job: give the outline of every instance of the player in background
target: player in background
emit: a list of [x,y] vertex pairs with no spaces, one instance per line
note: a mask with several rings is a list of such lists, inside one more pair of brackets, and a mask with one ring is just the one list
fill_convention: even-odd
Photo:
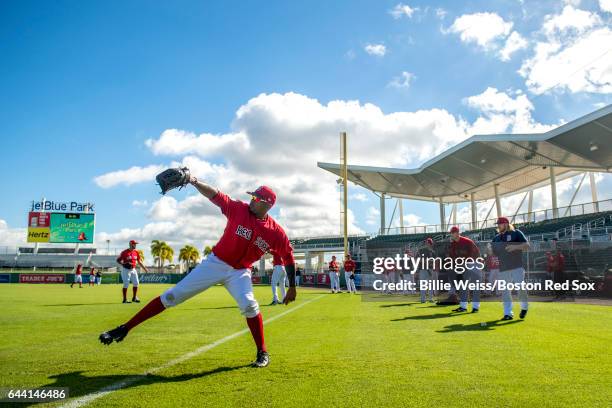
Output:
[[76,265],[74,274],[75,274],[73,282],[70,286],[71,288],[73,287],[75,283],[79,283],[79,288],[82,288],[82,263],[81,265],[80,263]]
[[[546,253],[547,259],[547,270],[552,276],[555,283],[563,283],[566,281],[565,276],[565,258],[563,254],[559,251],[557,244],[557,240],[553,238],[553,243],[555,252],[554,255],[549,252]],[[558,289],[555,293],[555,300],[562,300],[566,298],[567,295],[564,289]]]
[[91,267],[89,275],[89,280],[88,285],[90,286],[94,286],[95,284],[95,268],[93,267]]
[[355,283],[355,274],[354,274],[356,266],[355,262],[352,259],[350,254],[347,254],[344,263],[344,272],[346,283],[347,289],[347,293],[357,293]]
[[139,283],[138,274],[135,266],[139,265],[145,272],[149,272],[145,265],[143,264],[139,253],[136,249],[137,242],[134,240],[129,241],[129,248],[122,251],[116,261],[121,265],[121,274],[123,285],[122,291],[123,299],[123,303],[130,303],[127,299],[127,292],[130,282],[132,283],[133,294],[132,297],[132,302],[139,303],[140,301],[137,294]]
[[[495,255],[499,258],[500,266],[500,270],[499,279],[511,283],[517,284],[524,282],[525,272],[523,265],[523,251],[529,250],[530,246],[526,238],[522,232],[515,229],[506,217],[499,217],[497,221],[498,229],[498,233],[494,238],[492,242],[492,248]],[[502,297],[503,301],[504,315],[502,320],[513,320],[512,301],[512,295],[510,290],[504,290]],[[522,319],[526,317],[528,309],[528,298],[526,290],[518,289],[518,295],[521,307],[520,318]]]
[[97,285],[100,285],[102,280],[102,276],[100,270],[96,270],[96,274],[95,279]]
[[330,279],[331,293],[341,293],[339,279],[339,266],[335,256],[332,256],[332,260],[329,263],[329,275]]
[[[470,258],[475,261],[480,255],[480,251],[474,242],[465,236],[461,236],[458,226],[453,226],[450,230],[451,240],[450,251],[449,256],[454,259],[461,258]],[[458,274],[457,278],[469,282],[473,282],[482,281],[482,270],[475,266],[472,268],[465,267],[465,271],[461,274]],[[466,312],[468,306],[469,290],[459,290],[460,298],[460,303],[459,308],[454,309],[455,312]],[[480,306],[480,291],[477,289],[472,291],[472,313],[478,313]]]
[[[271,286],[272,290],[273,298],[271,305],[275,305],[281,303],[284,298],[286,293],[285,288],[286,272],[283,266],[282,259],[280,255],[273,251],[271,251],[273,258],[273,271],[271,279]],[[279,300],[277,292],[277,288],[280,284],[281,300]]]
[[297,267],[296,270],[296,287],[298,287],[300,286],[301,268]]
[[268,213],[276,201],[276,195],[269,187],[261,186],[254,192],[246,192],[251,195],[250,204],[231,199],[227,195],[191,176],[189,182],[203,195],[216,205],[227,218],[227,223],[222,236],[209,255],[186,276],[173,287],[169,288],[160,296],[154,299],[126,323],[99,336],[100,341],[104,344],[122,341],[130,331],[139,324],[169,308],[179,304],[221,282],[238,304],[239,308],[247,323],[257,348],[257,355],[253,367],[266,367],[270,360],[264,340],[263,320],[258,303],[254,296],[251,278],[251,265],[270,251],[277,252],[281,257],[289,278],[290,286],[284,299],[286,305],[295,300],[296,296],[295,281],[295,264],[292,246],[283,229]]
[[[493,285],[495,285],[499,278],[499,259],[494,253],[490,244],[487,247],[487,257],[485,261],[485,266],[488,272],[487,281]],[[493,287],[489,292],[490,295],[500,295],[496,285],[494,290]]]
[[[427,238],[424,242],[425,246],[419,250],[418,255],[423,261],[423,268],[418,271],[419,275],[419,282],[423,281],[428,284],[431,284],[434,279],[434,270],[427,268],[427,260],[435,257],[433,249],[434,244],[432,238]],[[432,289],[420,289],[420,299],[421,303],[425,303],[429,294],[429,302],[433,304],[434,290]],[[420,282],[418,286],[420,287]]]

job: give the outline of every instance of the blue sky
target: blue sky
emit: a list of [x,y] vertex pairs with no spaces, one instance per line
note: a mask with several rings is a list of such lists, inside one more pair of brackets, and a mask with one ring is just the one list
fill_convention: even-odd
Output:
[[[610,102],[609,77],[600,77],[593,89],[575,82],[584,73],[559,78],[562,85],[542,94],[537,91],[543,80],[516,72],[531,58],[531,66],[545,71],[550,61],[534,53],[537,42],[558,42],[562,50],[597,46],[596,40],[580,42],[595,31],[608,39],[611,13],[597,1],[507,1],[427,2],[407,1],[293,2],[93,2],[3,2],[0,6],[0,88],[0,137],[3,155],[0,162],[8,198],[0,204],[0,220],[4,221],[5,235],[0,234],[0,245],[12,245],[25,226],[28,202],[43,197],[60,201],[89,200],[97,204],[97,229],[121,243],[129,234],[151,240],[143,226],[157,223],[160,236],[165,237],[161,223],[173,223],[172,217],[194,217],[199,213],[184,202],[193,194],[188,191],[176,192],[175,212],[160,214],[158,190],[150,178],[101,188],[95,177],[132,167],[163,166],[195,153],[188,148],[168,155],[156,153],[144,141],[156,141],[167,128],[216,135],[246,132],[250,145],[259,145],[255,153],[293,168],[289,159],[299,161],[313,179],[302,180],[299,172],[275,184],[282,186],[302,183],[311,195],[323,194],[315,184],[330,182],[316,167],[316,155],[284,157],[283,127],[276,126],[278,145],[271,139],[258,138],[256,129],[268,129],[265,115],[253,113],[241,122],[236,112],[259,95],[295,93],[325,106],[332,101],[357,101],[378,107],[383,113],[442,110],[465,125],[457,125],[452,136],[440,138],[440,147],[448,147],[480,128],[476,120],[506,115],[510,121],[505,131],[516,129],[520,108],[487,112],[483,103],[466,103],[467,98],[482,94],[490,87],[517,102],[522,94],[533,107],[527,108],[531,129],[571,120]],[[262,183],[274,184],[277,172],[253,171],[234,165],[245,158],[199,151],[201,161],[239,169],[219,181],[232,189],[247,173]],[[432,155],[417,140],[413,150],[422,153],[398,159],[395,148],[377,157],[378,162],[414,167]],[[368,201],[354,201],[351,205],[357,229],[374,232],[376,226],[365,221],[378,201],[368,193]],[[409,202],[406,211],[429,223],[437,223],[437,208],[431,204]],[[327,204],[308,214],[313,225],[335,219],[337,204]],[[527,43],[502,61],[499,54],[513,31]],[[355,121],[352,157],[367,165],[368,151],[360,151],[362,135]],[[337,130],[332,126],[317,147],[337,153]],[[185,241],[212,241],[220,226],[211,224],[209,235],[185,232]],[[509,26],[496,36],[485,31],[493,13]],[[288,225],[296,233],[330,233],[325,229]],[[474,33],[469,19],[459,20],[461,16],[484,18],[481,31]],[[178,243],[184,225],[167,236]],[[606,57],[592,64],[610,69],[610,59]],[[297,114],[293,113],[282,124],[292,129]],[[561,17],[565,11],[574,25],[569,28]],[[409,133],[399,142],[411,145]],[[546,21],[552,21],[548,34],[544,34]],[[274,215],[281,216],[282,200]],[[269,99],[260,102],[270,110]],[[305,213],[296,205],[294,214]],[[120,235],[121,228],[132,229]]]

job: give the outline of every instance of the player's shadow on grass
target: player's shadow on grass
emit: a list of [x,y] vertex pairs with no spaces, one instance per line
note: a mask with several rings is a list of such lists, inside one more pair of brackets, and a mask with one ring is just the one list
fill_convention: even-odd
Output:
[[410,306],[415,304],[419,304],[421,302],[409,302],[405,303],[396,303],[383,305],[379,306],[382,308],[399,307]]
[[447,313],[440,313],[424,315],[408,316],[402,318],[392,319],[390,320],[393,321],[417,320],[426,320],[444,318],[456,316],[461,316],[466,314],[464,313],[449,312]]
[[70,399],[81,397],[88,394],[102,390],[108,391],[118,389],[124,389],[153,384],[164,383],[184,382],[217,374],[241,369],[252,366],[249,364],[230,367],[220,367],[210,370],[173,376],[166,376],[155,374],[141,375],[137,374],[88,376],[83,374],[83,371],[75,371],[48,376],[50,383],[40,387],[65,387],[69,388],[69,395]]
[[70,306],[93,306],[106,305],[110,305],[119,304],[119,302],[109,302],[105,303],[94,303],[80,304],[76,303],[70,304],[49,304],[43,305],[41,306],[50,307],[54,307],[59,306],[63,307]]
[[457,324],[446,326],[442,329],[436,331],[439,333],[448,333],[460,331],[490,331],[496,328],[510,325],[522,322],[524,320],[512,320],[508,321],[496,320],[487,321],[485,325],[481,323],[467,324]]

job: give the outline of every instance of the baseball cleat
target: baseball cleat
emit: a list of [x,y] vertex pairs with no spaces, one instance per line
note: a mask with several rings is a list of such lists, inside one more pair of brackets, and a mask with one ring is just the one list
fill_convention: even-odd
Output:
[[465,312],[468,310],[462,307],[458,307],[460,308],[453,309],[453,312]]
[[122,303],[125,303],[123,304],[128,303],[132,303],[130,302],[126,299],[124,299]]
[[478,313],[479,311],[479,309],[477,308],[473,308],[471,312],[472,313]]
[[134,298],[133,297],[132,302],[136,303],[140,303],[140,299],[138,298]]
[[276,305],[280,303],[276,300],[274,300],[269,304],[272,305]]
[[520,314],[520,318],[523,319],[526,317],[528,310],[524,309],[525,310],[521,310]]
[[505,321],[509,320],[513,320],[513,316],[511,315],[504,315],[502,319],[501,320]]
[[100,342],[106,345],[110,345],[113,341],[118,342],[122,341],[126,337],[128,333],[128,329],[124,325],[120,325],[114,329],[102,333],[99,337]]
[[265,351],[259,350],[257,353],[256,361],[252,362],[252,366],[257,368],[261,368],[265,367],[269,365],[270,359],[269,354]]

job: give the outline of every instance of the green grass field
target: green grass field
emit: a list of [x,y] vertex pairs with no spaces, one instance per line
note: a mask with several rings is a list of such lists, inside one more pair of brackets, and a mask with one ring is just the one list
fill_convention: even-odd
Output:
[[[98,333],[125,321],[144,304],[119,304],[120,286],[114,285],[70,289],[67,285],[0,285],[1,328],[0,349],[0,387],[70,387],[71,397],[81,397],[125,380],[124,386],[86,404],[95,407],[150,407],[205,406],[264,407],[328,406],[345,407],[367,406],[558,407],[562,406],[607,407],[612,399],[612,327],[612,307],[564,303],[533,303],[526,321],[497,322],[502,313],[499,303],[484,303],[480,315],[457,315],[450,312],[452,308],[416,303],[414,296],[394,302],[363,302],[359,296],[333,295],[321,290],[305,289],[298,291],[298,301],[290,306],[261,306],[265,319],[304,305],[266,325],[266,340],[271,356],[271,365],[263,370],[247,367],[254,357],[254,344],[248,332],[214,348],[144,377],[134,377],[247,327],[226,290],[218,286],[140,325],[121,343],[105,347],[97,342]],[[141,299],[146,302],[165,290],[165,285],[142,285]],[[256,287],[256,295],[262,305],[270,302],[270,287]]]

